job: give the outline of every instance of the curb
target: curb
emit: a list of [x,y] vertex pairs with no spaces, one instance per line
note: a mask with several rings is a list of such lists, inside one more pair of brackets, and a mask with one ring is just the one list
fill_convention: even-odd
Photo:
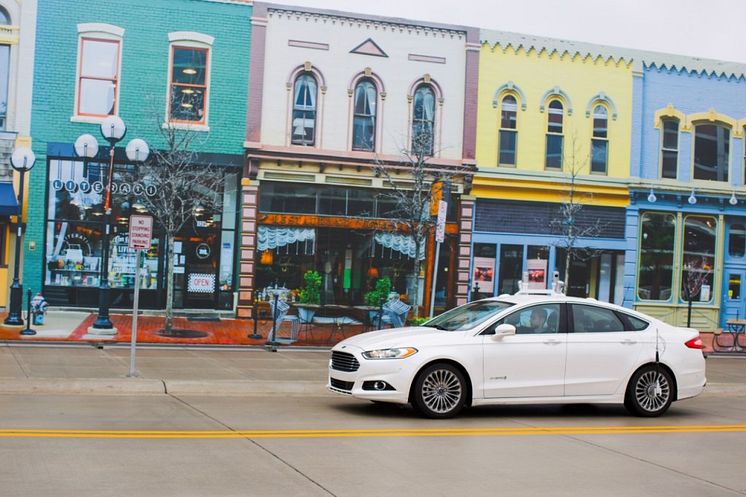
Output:
[[116,395],[124,394],[137,395],[153,395],[166,393],[163,381],[154,379],[126,378],[114,378],[110,379],[68,379],[64,380],[52,379],[6,379],[0,380],[0,394],[93,394]]
[[313,381],[267,381],[237,380],[170,380],[135,378],[113,378],[109,379],[0,379],[0,394],[45,394],[50,395],[61,394],[106,395],[166,395],[243,396],[268,396],[273,395],[296,396],[311,396],[332,395],[326,389],[325,382]]

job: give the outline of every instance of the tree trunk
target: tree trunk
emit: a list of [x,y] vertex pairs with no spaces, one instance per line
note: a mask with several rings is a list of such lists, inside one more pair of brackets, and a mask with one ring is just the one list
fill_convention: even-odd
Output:
[[413,315],[415,317],[419,317],[419,306],[418,302],[419,298],[419,276],[421,265],[420,258],[419,260],[420,246],[421,244],[415,240],[415,244],[416,252],[415,250],[414,271],[414,289],[412,297]]
[[569,247],[566,249],[565,266],[564,283],[563,294],[567,295],[569,287],[570,272],[570,268],[572,253]]
[[166,304],[166,318],[164,330],[167,334],[172,332],[173,328],[173,296],[174,274],[174,235],[168,233],[167,238],[167,247],[166,270],[167,276],[166,283],[167,287]]

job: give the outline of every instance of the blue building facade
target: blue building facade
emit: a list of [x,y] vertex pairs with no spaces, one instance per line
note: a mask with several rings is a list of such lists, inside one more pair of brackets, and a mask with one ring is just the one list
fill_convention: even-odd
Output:
[[624,304],[678,325],[688,324],[703,331],[725,326],[726,319],[746,316],[744,285],[746,278],[746,153],[744,147],[744,130],[746,123],[746,65],[675,57],[664,61],[642,54],[633,82],[634,96],[632,150],[630,177],[630,204],[627,210],[624,284],[625,290]]

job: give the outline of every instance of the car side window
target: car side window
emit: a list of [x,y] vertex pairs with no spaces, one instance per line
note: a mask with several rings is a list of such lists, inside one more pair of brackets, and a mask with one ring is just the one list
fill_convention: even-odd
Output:
[[510,324],[516,327],[516,334],[526,334],[539,333],[544,334],[555,333],[559,333],[560,325],[560,304],[542,304],[525,308],[512,313],[496,323],[493,329],[500,324]]
[[613,310],[604,308],[586,305],[572,304],[572,313],[573,329],[575,333],[617,332],[625,331],[625,327],[622,321]]
[[625,331],[640,331],[645,330],[649,326],[648,322],[633,316],[629,314],[623,313],[617,311],[616,313],[625,323]]

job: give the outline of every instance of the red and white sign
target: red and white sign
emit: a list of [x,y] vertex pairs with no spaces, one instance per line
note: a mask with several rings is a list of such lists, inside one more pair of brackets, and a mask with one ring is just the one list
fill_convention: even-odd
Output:
[[188,279],[187,291],[191,293],[214,293],[215,289],[215,274],[195,273],[190,273]]
[[444,201],[440,201],[439,204],[435,236],[436,242],[440,243],[444,242],[447,211],[448,204]]
[[129,248],[135,250],[148,250],[151,246],[153,226],[153,219],[151,216],[139,215],[131,215],[129,222]]

